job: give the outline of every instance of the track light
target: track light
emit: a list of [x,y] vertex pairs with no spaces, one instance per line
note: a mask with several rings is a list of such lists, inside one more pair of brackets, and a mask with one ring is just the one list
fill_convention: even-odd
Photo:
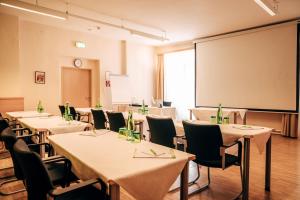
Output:
[[255,2],[269,14],[272,16],[276,15],[277,9],[277,2],[274,0],[273,1],[273,5],[274,3],[273,7],[267,0],[254,0]]
[[54,18],[62,20],[66,20],[67,19],[67,15],[64,13],[51,9],[43,7],[36,5],[34,5],[27,3],[14,0],[0,0],[0,5],[16,9],[28,12],[37,14]]

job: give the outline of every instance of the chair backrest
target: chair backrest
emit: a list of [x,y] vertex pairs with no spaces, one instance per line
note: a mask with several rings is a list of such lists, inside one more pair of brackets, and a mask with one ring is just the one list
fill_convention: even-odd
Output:
[[26,144],[23,140],[19,139],[15,144],[13,148],[15,156],[21,168],[24,175],[25,180],[25,184],[27,191],[28,196],[28,200],[47,200],[47,194],[50,190],[55,189],[51,181],[48,171],[38,154],[34,152],[31,152]]
[[120,112],[107,112],[107,115],[109,123],[110,130],[117,132],[120,130],[118,129],[126,126],[126,125],[124,117],[122,113]]
[[62,118],[63,117],[65,110],[65,106],[63,105],[59,105],[59,109],[61,113]]
[[183,120],[183,124],[186,140],[187,138],[187,152],[191,153],[196,155],[196,159],[195,162],[200,163],[203,161],[210,161],[219,160],[221,159],[220,152],[220,148],[223,144],[223,141],[221,131],[219,126],[217,125],[205,125],[195,124],[184,121]]
[[75,120],[79,120],[79,119],[75,117],[77,116],[75,108],[72,106],[68,107],[70,108],[70,113],[72,116],[74,121]]
[[[9,127],[9,125],[7,121],[1,117],[0,116],[0,135],[2,132],[3,130]],[[1,136],[1,134],[0,136],[0,141],[2,141]]]
[[172,102],[164,101],[163,102],[163,106],[170,107],[171,107]]
[[1,133],[1,137],[5,145],[6,149],[10,152],[13,163],[14,171],[15,175],[18,180],[23,180],[23,175],[20,166],[15,157],[14,150],[13,152],[13,147],[17,140],[17,138],[14,132],[8,127],[9,128],[4,129]]
[[95,129],[105,129],[106,127],[105,125],[107,120],[106,119],[105,115],[102,109],[101,111],[100,109],[98,110],[91,109],[91,110],[93,117],[94,121],[94,125]]
[[173,138],[176,136],[176,130],[172,119],[170,118],[161,118],[146,116],[148,123],[150,131],[150,141],[158,144],[172,148],[174,148]]

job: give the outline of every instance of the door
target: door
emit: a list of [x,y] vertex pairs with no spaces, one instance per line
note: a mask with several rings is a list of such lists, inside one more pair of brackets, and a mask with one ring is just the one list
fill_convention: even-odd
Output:
[[67,100],[72,106],[77,107],[91,107],[91,70],[89,69],[81,69],[66,67],[62,67],[62,78],[61,82],[62,86],[62,101],[63,105]]

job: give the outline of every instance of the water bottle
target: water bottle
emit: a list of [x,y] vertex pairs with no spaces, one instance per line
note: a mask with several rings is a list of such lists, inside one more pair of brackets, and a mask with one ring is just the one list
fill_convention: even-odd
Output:
[[223,116],[222,107],[220,103],[218,108],[217,115],[217,122],[218,124],[222,124],[223,118]]

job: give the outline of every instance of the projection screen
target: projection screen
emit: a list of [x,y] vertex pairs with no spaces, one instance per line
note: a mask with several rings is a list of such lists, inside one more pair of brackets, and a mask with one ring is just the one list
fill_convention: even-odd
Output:
[[244,108],[260,110],[288,111],[293,112],[297,111],[297,98],[298,100],[297,84],[297,24],[288,24],[256,30],[233,34],[217,38],[212,38],[200,41],[195,44],[196,52],[196,102],[196,107],[202,106],[207,107],[216,107],[220,102],[224,107],[239,108]]

